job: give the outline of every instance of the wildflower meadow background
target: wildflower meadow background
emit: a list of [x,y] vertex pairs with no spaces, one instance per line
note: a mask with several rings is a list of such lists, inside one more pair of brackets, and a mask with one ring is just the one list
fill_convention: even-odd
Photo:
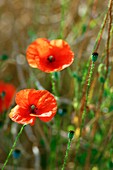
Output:
[[3,170],[113,170],[113,0],[104,0],[102,1],[94,0],[21,0],[0,0],[0,169]]

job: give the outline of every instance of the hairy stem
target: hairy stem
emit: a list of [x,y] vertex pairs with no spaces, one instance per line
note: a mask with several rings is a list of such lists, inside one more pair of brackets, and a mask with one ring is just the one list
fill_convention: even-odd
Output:
[[68,142],[66,152],[64,160],[63,166],[61,170],[64,170],[67,162],[69,152],[71,144],[71,140],[69,138]]
[[19,138],[22,133],[23,130],[26,125],[23,125],[20,130],[17,136],[16,137],[16,138],[10,151],[8,155],[2,168],[2,170],[4,170],[5,167],[8,162],[9,159],[12,154],[13,151],[16,145]]

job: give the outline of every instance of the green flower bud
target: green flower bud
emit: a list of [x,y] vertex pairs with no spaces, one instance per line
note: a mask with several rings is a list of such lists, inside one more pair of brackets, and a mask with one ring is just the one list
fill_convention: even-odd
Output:
[[98,53],[96,52],[94,52],[91,57],[92,61],[95,62],[96,61],[98,57]]
[[68,136],[69,139],[72,140],[74,136],[74,131],[70,130],[72,131],[69,131]]

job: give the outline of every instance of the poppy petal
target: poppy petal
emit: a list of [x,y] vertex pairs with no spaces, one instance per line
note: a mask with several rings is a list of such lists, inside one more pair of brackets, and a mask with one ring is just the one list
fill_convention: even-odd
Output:
[[49,111],[40,115],[29,114],[32,116],[37,117],[41,120],[45,122],[47,122],[51,120],[54,116],[56,112],[56,110],[53,114],[53,111]]
[[[11,103],[16,91],[16,89],[13,84],[2,82],[4,81],[0,81],[0,113],[3,113],[3,111],[9,108],[11,104]],[[1,95],[4,94],[4,96]]]
[[68,44],[68,43],[61,39],[49,41],[48,40],[43,38],[40,38],[30,44],[27,50],[27,59],[30,66],[36,68],[36,67],[41,70],[48,73],[58,71],[60,71],[67,67],[71,65],[74,60],[74,54],[71,50]]
[[37,91],[33,91],[29,93],[29,102],[32,106],[33,103],[37,108],[38,109],[37,114],[35,114],[31,113],[32,116],[38,117],[42,120],[43,118],[43,121],[48,121],[52,119],[56,113],[57,109],[57,105],[56,101],[54,97],[51,93],[46,90],[37,90],[39,91],[35,90]]
[[27,59],[30,66],[34,68],[37,68],[37,65],[35,59],[36,55],[35,54],[39,55],[38,54],[38,52],[36,48],[37,43],[35,42],[33,42],[28,48],[26,52],[27,55]]
[[52,110],[52,111],[45,112],[39,115],[38,114],[39,119],[45,122],[47,122],[51,120],[55,115],[56,113],[57,107],[54,107]]
[[56,62],[53,62],[53,66],[55,69],[55,71],[59,71],[71,65],[74,60],[74,54],[71,50],[67,42],[64,41],[60,39],[56,40],[53,40],[49,43],[51,44],[53,48],[52,49],[53,56],[55,57]]
[[27,110],[20,107],[21,106],[16,105],[11,111],[9,115],[9,116],[13,121],[18,123],[21,124],[27,124],[34,125],[35,121],[36,118],[32,116],[31,117]]
[[24,89],[26,90],[21,90],[21,91],[17,93],[16,98],[17,105],[12,109],[9,115],[10,118],[14,121],[21,124],[29,124],[33,125],[35,121],[36,117],[40,117],[38,118],[45,122],[49,121],[53,118],[56,113],[57,109],[57,105],[56,101],[54,97],[51,93],[46,90],[42,90],[28,89]]
[[38,109],[42,109],[42,110],[46,108],[46,110],[50,110],[51,108],[55,106],[55,108],[57,104],[55,98],[54,97],[49,91],[45,90],[33,90],[35,91],[31,91],[29,94],[29,99],[28,97],[29,103],[30,105],[34,104]]
[[40,105],[44,102],[46,102],[49,98],[51,95],[53,100],[54,97],[51,93],[46,90],[32,90],[34,91],[30,91],[29,96],[28,98],[29,102],[30,105],[34,104],[35,105],[39,108],[39,104]]
[[[47,55],[49,56],[38,57],[37,56],[35,60],[37,64],[37,68],[38,68],[43,71],[48,73],[58,71],[60,71],[67,67],[71,65],[74,60],[74,54],[71,50],[68,44],[64,41],[59,39],[60,40],[54,40],[50,41],[50,54]],[[49,61],[48,59],[51,55],[53,58],[53,62]]]
[[49,41],[47,39],[43,38],[40,38],[36,40],[29,45],[28,48],[26,52],[28,62],[30,66],[35,68],[37,67],[37,63],[36,60],[40,60],[41,58],[43,61],[43,58],[48,56],[50,53],[49,45]]
[[28,97],[29,103],[31,106],[32,104],[36,106],[40,99],[41,98],[43,97],[44,94],[45,96],[46,90],[33,90],[32,92],[31,90]]
[[30,92],[35,90],[33,89],[26,89],[19,91],[16,95],[16,99],[15,100],[16,102],[20,107],[25,108],[28,106],[29,106],[28,97]]

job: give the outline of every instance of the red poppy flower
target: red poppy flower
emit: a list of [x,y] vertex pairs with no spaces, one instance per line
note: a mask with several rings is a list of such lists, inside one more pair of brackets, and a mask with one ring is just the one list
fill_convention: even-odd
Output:
[[16,98],[15,100],[17,104],[11,111],[9,115],[10,118],[14,121],[20,124],[28,124],[33,125],[35,122],[36,117],[37,117],[43,121],[46,122],[50,121],[54,116],[55,115],[57,110],[57,106],[56,101],[54,97],[51,93],[46,90],[42,90],[28,89],[24,89],[26,90],[22,90],[16,94]]
[[48,73],[58,71],[60,71],[67,67],[71,65],[74,59],[74,54],[71,50],[68,44],[64,41],[60,39],[50,41],[44,38],[41,38],[37,39],[28,46],[27,53],[27,59],[30,66],[34,68],[37,68],[43,71]]
[[13,87],[15,86],[9,83],[6,83],[2,81],[0,81],[0,115],[2,113],[10,107],[11,103],[12,100],[16,91],[15,87]]

